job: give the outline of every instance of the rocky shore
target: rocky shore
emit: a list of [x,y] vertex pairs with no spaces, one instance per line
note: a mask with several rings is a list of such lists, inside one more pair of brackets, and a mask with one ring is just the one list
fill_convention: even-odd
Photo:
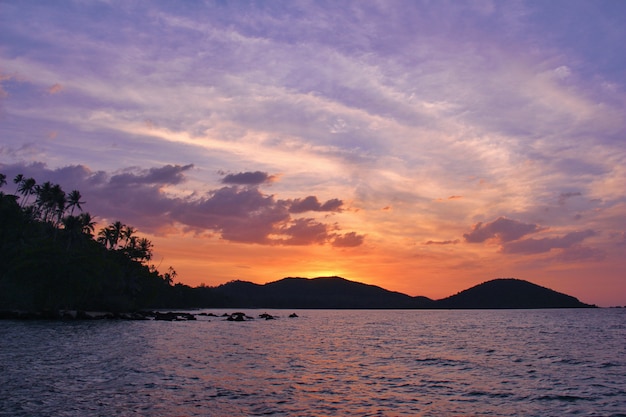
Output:
[[[169,311],[168,312],[156,311],[141,311],[121,313],[117,312],[89,312],[77,310],[43,311],[39,312],[15,311],[0,311],[0,320],[61,320],[66,321],[89,320],[145,320],[168,321],[193,321],[199,318],[219,318],[228,321],[245,321],[254,320],[255,318],[242,312],[224,313],[220,315],[213,313],[197,313]],[[263,313],[257,317],[263,320],[271,320],[278,319],[280,316]],[[287,317],[292,318],[298,318],[296,313],[292,313]]]

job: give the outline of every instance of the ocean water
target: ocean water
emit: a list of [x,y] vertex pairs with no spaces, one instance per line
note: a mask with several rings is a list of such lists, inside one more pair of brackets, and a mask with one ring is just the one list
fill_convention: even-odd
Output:
[[[277,320],[236,322],[204,317],[188,322],[138,321],[43,322],[0,321],[0,416],[416,416],[626,416],[626,309],[594,309],[586,310],[419,311],[297,310],[298,318],[286,318],[291,311],[267,311],[281,317]],[[264,311],[244,310],[255,317]]]

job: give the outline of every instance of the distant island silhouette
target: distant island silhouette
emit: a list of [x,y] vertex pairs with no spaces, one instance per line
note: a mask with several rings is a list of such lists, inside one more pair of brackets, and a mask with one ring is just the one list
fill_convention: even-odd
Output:
[[380,287],[357,282],[334,276],[309,279],[289,277],[262,285],[244,281],[233,281],[214,288],[214,294],[223,302],[223,307],[292,309],[301,308],[330,309],[528,309],[551,308],[587,308],[596,306],[583,303],[576,298],[526,281],[512,278],[502,278],[488,281],[443,299],[435,300],[422,296],[413,297],[399,292],[390,291]]

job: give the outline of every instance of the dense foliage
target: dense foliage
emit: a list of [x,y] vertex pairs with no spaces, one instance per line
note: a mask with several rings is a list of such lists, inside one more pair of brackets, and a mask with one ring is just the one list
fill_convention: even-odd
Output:
[[[18,175],[13,180],[16,186],[15,194],[6,194],[0,190],[0,309],[18,309],[34,311],[52,311],[66,309],[123,311],[168,304],[185,285],[171,285],[176,273],[171,267],[166,274],[160,274],[155,267],[148,264],[152,257],[152,244],[148,239],[137,237],[135,228],[116,222],[106,227],[94,236],[95,222],[89,213],[82,211],[81,193],[76,190],[66,194],[59,185],[48,182],[38,185],[34,179]],[[0,173],[0,188],[8,188],[6,176]]]

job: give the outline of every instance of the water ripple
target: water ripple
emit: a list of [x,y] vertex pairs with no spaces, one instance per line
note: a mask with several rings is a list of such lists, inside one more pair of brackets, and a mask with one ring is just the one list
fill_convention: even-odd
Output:
[[234,323],[217,319],[192,322],[54,323],[0,322],[0,417],[43,416],[319,416],[323,415],[404,416],[480,415],[485,416],[555,416],[559,415],[622,416],[626,402],[625,313],[618,310],[541,311],[357,311],[298,311],[299,319]]

